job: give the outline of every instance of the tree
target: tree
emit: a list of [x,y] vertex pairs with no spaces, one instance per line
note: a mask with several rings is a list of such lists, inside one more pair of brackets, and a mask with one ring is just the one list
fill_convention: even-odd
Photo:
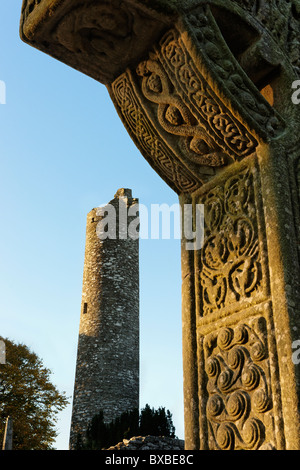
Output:
[[137,433],[139,429],[139,414],[138,409],[133,409],[135,410],[125,412],[109,423],[105,423],[102,410],[96,415],[93,418],[87,430],[86,437],[86,444],[82,446],[80,438],[78,442],[80,443],[75,450],[80,450],[80,444],[82,449],[84,448],[94,450],[106,448],[122,440],[125,438],[131,437]]
[[50,381],[51,371],[43,365],[42,360],[24,344],[16,344],[12,341],[3,338],[6,348],[6,364],[0,364],[0,443],[3,439],[6,417],[10,416],[13,420],[13,450],[53,450],[52,445],[57,435],[55,427],[57,420],[57,414],[65,408],[68,403],[65,392],[60,393]]
[[157,411],[146,404],[145,408],[141,410],[140,416],[137,409],[123,413],[117,418],[109,423],[105,423],[102,409],[98,414],[94,416],[88,427],[85,441],[78,435],[76,450],[85,450],[83,449],[95,450],[104,449],[121,441],[125,438],[141,435],[145,436],[147,435],[171,437],[175,438],[175,428],[172,421],[172,415],[169,410],[165,411],[165,408],[160,407]]
[[171,437],[174,438],[175,436],[175,428],[172,421],[172,415],[169,410],[165,411],[165,408],[161,407],[156,410],[153,407],[151,410],[150,405],[146,404],[145,408],[141,410],[139,428],[141,435],[147,435]]

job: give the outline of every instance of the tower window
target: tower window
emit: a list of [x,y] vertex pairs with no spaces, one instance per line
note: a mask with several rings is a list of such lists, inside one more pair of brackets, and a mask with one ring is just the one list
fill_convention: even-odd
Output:
[[88,305],[87,303],[84,303],[83,308],[83,314],[86,314],[87,313],[87,309]]

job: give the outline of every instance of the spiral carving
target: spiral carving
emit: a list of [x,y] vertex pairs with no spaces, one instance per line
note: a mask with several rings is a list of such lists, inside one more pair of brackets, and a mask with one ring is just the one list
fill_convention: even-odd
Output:
[[255,366],[256,365],[251,364],[250,366],[244,369],[242,376],[242,382],[243,386],[248,390],[252,390],[254,389],[258,386],[261,376],[261,375],[259,371]]
[[220,332],[218,336],[218,345],[221,349],[225,350],[230,348],[233,337],[233,330],[230,328],[223,328]]
[[252,418],[248,420],[245,424],[243,431],[243,439],[248,448],[251,449],[257,448],[260,444],[264,436],[264,427],[261,421]]
[[240,344],[246,343],[248,339],[248,332],[246,327],[244,326],[246,325],[238,325],[234,333],[235,343]]
[[264,389],[260,389],[256,391],[255,392],[253,396],[253,401],[254,407],[259,413],[263,413],[267,411],[269,409],[271,402],[270,398]]
[[213,377],[217,375],[220,369],[219,361],[215,358],[210,358],[212,359],[209,359],[206,365],[206,372],[209,377]]
[[229,369],[225,369],[219,376],[218,381],[218,385],[221,392],[225,392],[229,391],[232,385],[232,380],[233,374],[231,370]]
[[205,341],[206,355],[207,390],[209,394],[207,405],[207,415],[217,448],[224,450],[239,449],[258,449],[265,439],[265,426],[261,415],[272,410],[272,402],[266,373],[269,369],[268,355],[265,338],[266,332],[264,328],[265,322],[264,317],[256,317],[250,324],[242,323],[234,327],[224,327],[214,334],[210,334]]
[[229,351],[228,356],[228,364],[231,369],[237,369],[243,365],[244,361],[244,354],[242,350],[240,348],[236,347]]
[[234,449],[235,439],[235,432],[232,427],[231,425],[226,423],[227,424],[221,424],[219,428],[218,429],[216,438],[217,442],[217,443],[222,450],[232,450]]
[[207,405],[207,411],[209,416],[214,417],[219,416],[222,412],[224,408],[224,404],[222,399],[220,395],[215,395],[211,397],[210,397],[208,402]]
[[230,396],[227,403],[227,407],[226,408],[228,413],[232,420],[237,420],[241,418],[248,410],[248,398],[246,394],[241,391],[237,391]]
[[254,343],[251,349],[251,353],[254,360],[257,361],[261,361],[265,358],[266,354],[266,351],[264,346],[261,342],[258,342]]

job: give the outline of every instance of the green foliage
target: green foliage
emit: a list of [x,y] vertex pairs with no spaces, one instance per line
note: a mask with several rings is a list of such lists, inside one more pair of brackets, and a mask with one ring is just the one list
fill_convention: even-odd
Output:
[[0,364],[0,444],[3,440],[6,419],[9,415],[13,421],[13,450],[51,450],[57,434],[55,427],[58,412],[64,409],[68,403],[64,393],[60,393],[50,381],[51,371],[44,367],[42,360],[24,344],[16,344],[12,341],[3,338],[6,348],[6,364]]
[[172,415],[169,410],[165,411],[165,408],[160,407],[157,411],[153,407],[152,410],[148,404],[146,404],[145,408],[141,410],[140,420],[139,427],[140,434],[146,436],[146,435],[161,436],[170,437],[175,438],[175,428],[172,421]]
[[[139,414],[137,409],[123,413],[121,416],[109,423],[104,423],[103,413],[102,409],[93,419],[88,428],[86,435],[86,441],[85,445],[77,446],[76,449],[89,449],[93,450],[106,448],[112,445],[112,442],[118,442],[135,434],[138,432],[139,426]],[[78,435],[78,440],[80,444],[80,438]]]
[[141,435],[145,436],[147,435],[171,437],[175,437],[175,428],[172,421],[172,415],[169,410],[165,411],[165,408],[160,408],[156,410],[147,404],[141,411],[140,415],[137,409],[123,413],[121,416],[109,423],[105,423],[102,410],[93,418],[87,430],[85,443],[83,443],[82,436],[78,435],[77,440],[76,450],[95,450],[104,449],[116,444],[124,439],[128,439],[131,437]]

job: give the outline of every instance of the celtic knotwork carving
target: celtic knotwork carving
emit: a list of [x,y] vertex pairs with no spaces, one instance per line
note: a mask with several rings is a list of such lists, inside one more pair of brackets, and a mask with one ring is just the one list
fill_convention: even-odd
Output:
[[[225,327],[218,331],[207,336],[204,341],[205,361],[205,369],[207,377],[207,388],[208,398],[206,408],[209,430],[210,449],[232,450],[237,449],[254,450],[265,444],[266,432],[266,421],[265,416],[272,408],[272,403],[270,385],[266,325],[265,317],[260,317],[250,322],[239,324],[235,327]],[[270,429],[268,429],[268,437],[271,437]]]
[[223,186],[218,186],[201,198],[201,202],[205,204],[205,213],[206,235],[204,245],[201,251],[201,259],[200,282],[202,291],[203,315],[207,314],[246,299],[252,298],[262,292],[262,274],[254,199],[253,176],[249,169],[228,179]]
[[217,97],[209,86],[200,75],[187,49],[180,38],[177,30],[171,30],[160,42],[159,48],[155,48],[155,53],[150,54],[150,58],[139,65],[136,72],[142,77],[141,88],[146,99],[157,107],[152,105],[153,113],[157,121],[157,125],[172,136],[178,136],[177,143],[187,159],[198,164],[216,167],[224,165],[229,159],[238,160],[254,152],[257,142],[253,138],[234,117],[222,102]]
[[217,98],[210,87],[200,77],[192,61],[187,55],[188,54],[185,47],[175,31],[171,31],[161,42],[162,46],[162,56],[172,75],[176,77],[177,82],[182,90],[186,94],[189,103],[193,104],[193,111],[201,122],[208,124],[208,133],[212,135],[214,140],[235,159],[241,158],[250,154],[254,151],[257,143],[243,127]]
[[200,184],[180,162],[176,158],[162,140],[160,139],[147,116],[134,90],[134,86],[128,74],[124,74],[113,83],[111,93],[114,101],[122,116],[128,131],[149,162],[154,168],[168,183],[172,187],[178,192],[187,192],[194,191]]
[[172,93],[172,86],[168,78],[161,65],[157,61],[149,60],[139,66],[138,71],[144,78],[142,85],[142,89],[145,97],[158,105],[157,115],[158,121],[164,130],[173,135],[184,137],[183,144],[185,152],[189,159],[199,164],[211,166],[222,166],[225,162],[225,157],[201,124],[195,121],[194,117],[179,97]]
[[185,19],[185,26],[189,28],[194,39],[199,48],[203,57],[204,65],[210,72],[223,90],[226,88],[226,94],[230,101],[233,108],[246,117],[246,122],[254,126],[257,133],[263,136],[264,140],[282,133],[285,126],[281,118],[278,114],[265,100],[242,69],[232,53],[230,53],[210,10],[204,7],[191,12]]
[[300,32],[300,25],[299,21],[300,15],[300,6],[298,0],[288,0],[284,1],[278,0],[270,0],[266,1],[256,0],[233,0],[233,2],[243,9],[247,11],[255,20],[260,22],[263,28],[269,31],[273,38],[277,41],[279,46],[283,49],[286,55],[295,68],[295,70],[299,75],[300,71],[300,44],[299,40]]

